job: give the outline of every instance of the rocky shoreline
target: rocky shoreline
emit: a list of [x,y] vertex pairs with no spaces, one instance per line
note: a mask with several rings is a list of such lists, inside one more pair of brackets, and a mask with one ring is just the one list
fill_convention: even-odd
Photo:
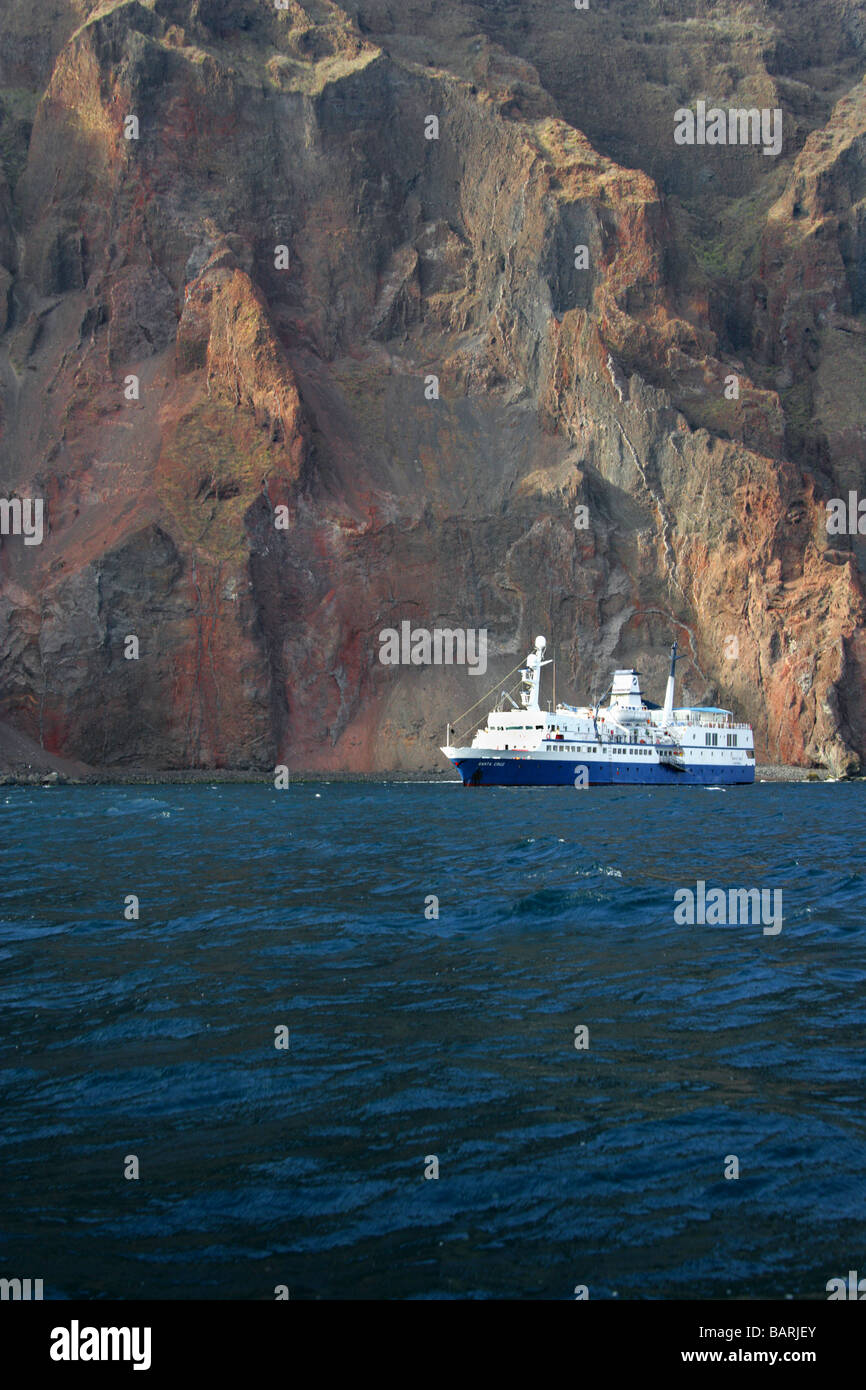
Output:
[[[20,770],[0,771],[0,786],[85,786],[156,786],[206,784],[272,784],[272,774],[247,770],[168,769],[170,770],[94,771],[79,775],[56,771]],[[445,771],[383,771],[366,773],[328,771],[290,772],[290,783],[419,783],[440,782],[460,785],[460,781]],[[780,765],[758,765],[756,769],[756,782],[812,782],[836,780],[824,769],[811,769]],[[860,777],[841,780],[865,780]]]
[[[271,784],[274,772],[260,769],[143,768],[129,769],[97,767],[75,760],[61,758],[42,749],[36,741],[0,722],[0,786],[97,785],[117,786],[132,785],[160,786],[178,784]],[[432,769],[379,771],[289,770],[290,783],[325,783],[442,782],[460,785],[451,768],[437,767]],[[834,780],[828,769],[769,764],[756,766],[756,781],[761,782],[797,782]]]

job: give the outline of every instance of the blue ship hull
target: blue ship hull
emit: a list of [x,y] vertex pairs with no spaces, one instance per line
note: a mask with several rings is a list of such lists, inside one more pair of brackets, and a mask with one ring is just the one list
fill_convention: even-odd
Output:
[[526,758],[464,757],[454,763],[466,786],[574,786],[578,769],[588,770],[588,785],[718,785],[754,783],[754,765],[742,766],[713,765],[688,767],[683,771],[660,765],[619,765],[615,759],[594,762],[571,759],[541,760]]

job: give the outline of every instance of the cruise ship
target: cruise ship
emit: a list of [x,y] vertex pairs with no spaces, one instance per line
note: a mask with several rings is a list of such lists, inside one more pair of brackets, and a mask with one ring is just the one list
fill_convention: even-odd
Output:
[[748,724],[735,721],[731,711],[708,706],[674,707],[677,649],[674,641],[664,704],[660,707],[642,699],[639,672],[633,669],[615,670],[612,685],[593,708],[560,704],[545,712],[539,702],[542,668],[550,664],[544,657],[546,638],[539,636],[520,673],[519,702],[505,691],[467,746],[460,746],[449,723],[443,752],[459,772],[464,785],[528,786],[657,784],[712,785],[755,782],[753,731]]

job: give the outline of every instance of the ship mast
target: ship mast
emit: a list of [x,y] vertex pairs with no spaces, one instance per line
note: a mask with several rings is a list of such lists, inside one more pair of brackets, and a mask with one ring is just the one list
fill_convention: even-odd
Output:
[[546,638],[539,636],[535,640],[535,650],[527,656],[525,667],[521,669],[521,681],[523,687],[521,691],[521,701],[524,708],[529,711],[539,711],[539,701],[540,679],[541,668],[551,663],[549,659],[543,661],[543,654],[546,647]]

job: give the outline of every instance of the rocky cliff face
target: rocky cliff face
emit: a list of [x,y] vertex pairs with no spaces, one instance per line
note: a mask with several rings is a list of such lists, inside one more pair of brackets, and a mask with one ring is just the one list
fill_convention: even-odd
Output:
[[[541,631],[557,649],[559,698],[601,693],[613,665],[639,665],[648,694],[661,697],[670,637],[681,640],[683,699],[732,705],[755,724],[761,757],[854,772],[866,754],[863,537],[828,535],[826,501],[866,486],[866,0],[640,0],[556,10],[548,4],[275,3],[271,0],[50,0],[42,9],[10,0],[0,22],[0,496],[46,499],[46,533],[40,546],[8,534],[0,547],[0,717],[51,752],[105,766],[394,769],[437,767],[443,724],[511,670]],[[674,113],[698,102],[783,111],[783,151],[674,144]],[[378,633],[401,624],[488,629],[489,670],[382,665]]]

